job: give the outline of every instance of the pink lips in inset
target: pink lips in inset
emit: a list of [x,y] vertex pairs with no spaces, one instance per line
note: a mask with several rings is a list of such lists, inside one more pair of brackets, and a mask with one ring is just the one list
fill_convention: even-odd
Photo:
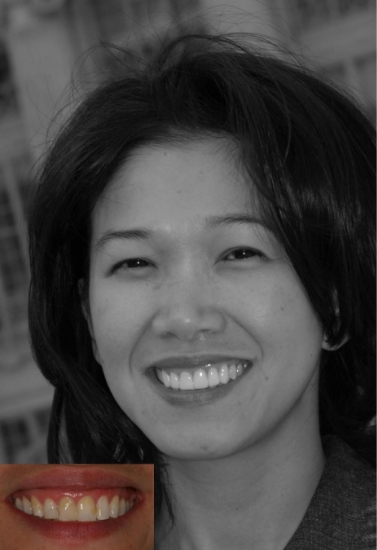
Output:
[[21,521],[43,536],[49,538],[65,547],[84,547],[91,541],[107,537],[117,530],[126,528],[128,520],[142,504],[144,500],[142,493],[136,488],[132,486],[132,479],[128,479],[121,475],[91,466],[86,468],[71,466],[59,466],[55,469],[50,468],[47,474],[39,474],[32,476],[22,483],[22,487],[10,495],[8,501],[11,508]]

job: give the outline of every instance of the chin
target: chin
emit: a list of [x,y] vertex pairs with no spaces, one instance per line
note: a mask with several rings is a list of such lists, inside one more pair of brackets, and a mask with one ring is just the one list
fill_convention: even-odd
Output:
[[161,452],[166,456],[178,460],[213,460],[225,458],[234,454],[241,450],[242,450],[242,445],[236,443],[232,444],[229,440],[229,437],[210,441],[208,440],[208,436],[203,436],[196,438],[186,439],[181,442],[163,442],[163,443],[155,441],[154,443],[159,450]]

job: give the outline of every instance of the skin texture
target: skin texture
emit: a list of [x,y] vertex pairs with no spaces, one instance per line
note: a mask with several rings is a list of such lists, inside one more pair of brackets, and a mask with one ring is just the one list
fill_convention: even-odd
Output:
[[[33,529],[13,507],[8,501],[9,497],[18,490],[22,489],[31,477],[42,472],[47,474],[60,468],[70,469],[70,466],[52,465],[0,465],[0,537],[2,550],[25,550],[29,549],[48,550],[65,550],[79,547],[66,542],[54,541]],[[102,539],[80,543],[79,548],[85,550],[152,550],[154,546],[154,465],[99,465],[98,467],[104,474],[112,472],[124,475],[138,484],[145,499],[137,514],[125,526]],[[87,465],[75,465],[74,469],[85,469]]]
[[[252,184],[238,168],[234,157],[224,141],[209,139],[178,146],[146,146],[135,151],[108,187],[94,212],[89,297],[86,311],[96,357],[102,366],[110,389],[123,410],[167,457],[178,501],[185,509],[185,534],[179,537],[179,548],[237,548],[252,542],[270,550],[289,540],[303,515],[323,471],[324,459],[319,436],[317,403],[319,362],[322,348],[326,346],[323,329],[308,299],[304,288],[274,236],[260,223],[205,227],[203,218],[237,213],[258,217],[257,201],[253,199]],[[170,404],[157,392],[150,367],[164,357],[199,353],[228,355],[252,360],[252,368],[227,396],[204,406],[187,408]],[[111,239],[98,249],[97,243],[107,231],[142,228],[155,232],[150,238]],[[234,532],[224,522],[233,504]],[[241,513],[251,514],[250,505],[256,518],[262,517],[252,525]],[[143,261],[118,264],[136,257]],[[219,511],[208,517],[208,509]]]

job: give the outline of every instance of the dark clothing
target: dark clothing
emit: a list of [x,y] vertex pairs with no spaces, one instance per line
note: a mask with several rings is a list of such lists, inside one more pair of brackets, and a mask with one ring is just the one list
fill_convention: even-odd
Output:
[[375,497],[376,485],[375,470],[359,458],[356,454],[347,444],[337,437],[331,436],[324,441],[324,450],[327,460],[323,474],[305,515],[297,530],[284,550],[376,550],[376,501]]

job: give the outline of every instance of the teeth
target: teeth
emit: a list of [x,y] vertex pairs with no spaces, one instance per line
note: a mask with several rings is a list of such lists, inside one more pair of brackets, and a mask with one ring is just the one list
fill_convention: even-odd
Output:
[[34,495],[33,497],[32,495],[31,502],[33,513],[34,516],[43,517],[44,515],[44,510],[43,506]]
[[179,389],[180,387],[180,380],[176,373],[171,373],[170,376],[170,383],[172,388],[175,389]]
[[210,387],[212,388],[220,385],[224,385],[241,376],[248,366],[248,362],[235,362],[231,363],[225,363],[214,365],[209,365],[210,369],[199,368],[192,373],[185,371],[178,374],[174,372],[168,373],[162,369],[158,368],[156,370],[157,376],[160,381],[165,387],[183,391],[203,389]]
[[233,364],[229,367],[229,375],[230,379],[235,380],[237,377],[237,373],[236,366],[237,365]]
[[120,500],[118,495],[115,495],[111,501],[110,506],[110,511],[109,513],[111,518],[117,518],[119,515],[119,508]]
[[77,521],[78,517],[77,508],[73,499],[69,497],[64,497],[59,501],[58,512],[58,517],[59,521]]
[[223,384],[227,384],[229,381],[229,369],[227,364],[223,364],[220,369],[219,376],[220,382]]
[[208,378],[206,373],[204,369],[200,369],[195,371],[194,376],[194,389],[203,389],[208,388],[209,383],[208,382]]
[[136,497],[132,500],[128,500],[130,501],[125,500],[124,498],[120,499],[119,508],[119,516],[121,516],[130,511],[133,507],[136,501]]
[[104,520],[109,519],[110,515],[110,508],[107,497],[103,496],[98,500],[97,505],[97,519],[100,520]]
[[51,499],[50,498],[46,498],[44,504],[44,518],[47,519],[58,519],[58,507],[56,503]]
[[166,385],[164,386],[169,387],[171,386],[170,379],[169,375],[164,371],[162,371],[159,369],[158,369],[162,374],[162,379],[161,381]]
[[85,496],[80,499],[77,505],[77,520],[82,522],[87,521],[96,521],[97,517],[96,506],[93,498],[89,496]]
[[216,368],[215,367],[211,367],[208,374],[208,382],[210,387],[214,387],[219,385],[220,383],[218,372]]
[[122,516],[129,510],[128,503],[124,498],[120,499],[119,508],[119,516]]
[[28,514],[31,515],[33,514],[32,506],[30,501],[25,497],[22,498],[23,511]]
[[43,505],[35,496],[31,496],[31,501],[23,495],[22,499],[18,497],[13,500],[15,507],[27,514],[46,519],[51,519],[65,522],[70,521],[89,522],[106,520],[119,517],[131,510],[135,503],[136,498],[129,501],[116,495],[112,499],[110,503],[106,496],[101,496],[98,500],[96,505],[91,496],[85,496],[80,499],[77,504],[71,497],[64,496],[57,505],[51,498],[46,498]]
[[193,390],[194,388],[194,384],[193,379],[191,374],[187,372],[182,372],[180,376],[180,389],[185,390]]

